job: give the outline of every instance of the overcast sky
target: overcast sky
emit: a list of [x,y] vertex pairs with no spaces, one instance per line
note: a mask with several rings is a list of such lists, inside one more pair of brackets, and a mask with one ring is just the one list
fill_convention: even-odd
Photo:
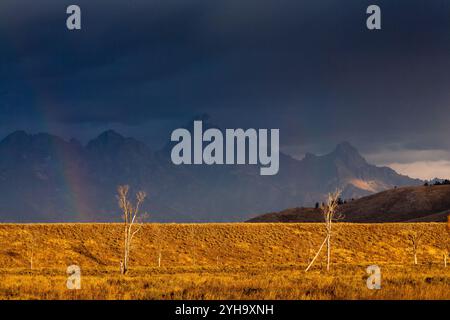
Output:
[[[0,137],[20,128],[32,132],[45,131],[67,137],[75,137],[84,142],[106,129],[111,128],[143,140],[156,149],[168,141],[170,132],[198,114],[207,113],[215,123],[225,128],[246,127],[280,128],[282,150],[301,158],[305,152],[326,153],[343,140],[351,142],[373,163],[390,166],[413,177],[430,178],[435,176],[450,177],[450,1],[278,0],[88,0],[0,0]],[[82,31],[66,30],[66,6],[77,3],[82,8]],[[370,31],[366,28],[366,7],[371,4],[380,5],[382,12],[382,30]]]

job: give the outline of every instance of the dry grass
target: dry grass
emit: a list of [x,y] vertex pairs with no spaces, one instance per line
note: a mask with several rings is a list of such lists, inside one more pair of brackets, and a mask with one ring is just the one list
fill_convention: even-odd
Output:
[[[121,277],[119,267],[122,250],[122,224],[64,224],[0,225],[0,299],[450,299],[450,267],[443,268],[442,254],[449,245],[449,236],[443,223],[401,224],[336,224],[331,273],[325,272],[325,256],[321,256],[308,274],[303,271],[324,238],[323,225],[317,224],[148,224],[137,237],[132,250],[129,275]],[[66,286],[66,267],[72,264],[80,265],[82,272],[82,290],[68,290]],[[382,270],[382,290],[368,290],[366,286],[366,266],[378,264]],[[419,266],[414,266],[407,234],[417,228],[426,231],[418,252]],[[159,251],[161,251],[161,267],[157,268]],[[33,270],[30,269],[30,257],[33,256]]]

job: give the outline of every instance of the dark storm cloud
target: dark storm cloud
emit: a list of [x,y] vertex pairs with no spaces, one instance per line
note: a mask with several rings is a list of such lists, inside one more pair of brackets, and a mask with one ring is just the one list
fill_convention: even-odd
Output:
[[[11,128],[29,122],[44,121],[71,127],[91,125],[98,128],[110,125],[135,127],[144,132],[153,132],[149,123],[180,123],[200,112],[208,112],[214,121],[224,126],[260,126],[281,128],[282,144],[300,154],[306,151],[325,152],[340,140],[350,140],[364,152],[371,153],[388,149],[435,149],[450,148],[448,140],[450,68],[450,3],[443,1],[345,1],[336,0],[306,1],[269,0],[185,1],[179,0],[149,1],[119,1],[3,0],[0,4],[0,121]],[[74,2],[82,7],[83,30],[69,33],[65,27],[65,8]],[[365,27],[366,9],[369,4],[378,4],[382,9],[382,31],[369,32]]]

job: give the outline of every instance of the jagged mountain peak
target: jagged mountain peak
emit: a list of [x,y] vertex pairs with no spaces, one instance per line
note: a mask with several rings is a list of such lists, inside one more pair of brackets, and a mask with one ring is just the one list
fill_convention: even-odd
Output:
[[359,154],[358,150],[349,142],[348,141],[344,141],[336,145],[335,152],[340,153],[357,153]]
[[91,158],[101,161],[106,161],[115,168],[117,167],[130,168],[135,165],[136,173],[147,165],[153,165],[153,157],[152,150],[144,143],[131,137],[126,137],[113,130],[107,130],[94,139],[89,141],[85,149]]
[[356,147],[355,147],[350,143],[346,141],[345,141],[336,145],[335,149],[331,152],[331,154],[338,157],[341,156],[345,156],[362,157]]
[[38,147],[51,146],[64,145],[68,142],[56,135],[51,134],[42,132],[36,134],[32,134],[25,132],[27,131],[19,130],[10,134],[3,139],[0,144],[4,146],[9,146],[13,148],[24,147],[26,148],[28,145],[31,149],[31,146]]
[[368,165],[367,161],[365,159],[359,152],[355,147],[348,142],[340,142],[336,147],[328,156],[335,160],[343,162],[346,166],[355,167],[359,167],[363,166]]
[[125,138],[124,136],[112,129],[109,129],[99,134],[97,138],[93,139],[95,140],[99,140],[103,141],[110,140],[124,140]]
[[4,138],[1,142],[1,144],[12,144],[17,145],[25,143],[28,143],[33,139],[33,135],[23,130],[18,130],[11,133]]
[[89,149],[95,149],[99,148],[103,149],[107,148],[108,149],[112,149],[121,147],[125,145],[141,145],[142,143],[135,139],[126,137],[115,131],[111,129],[103,132],[94,139],[88,142],[87,147]]
[[31,136],[26,131],[22,130],[18,130],[16,131],[15,131],[5,137],[4,140],[16,139],[20,139]]

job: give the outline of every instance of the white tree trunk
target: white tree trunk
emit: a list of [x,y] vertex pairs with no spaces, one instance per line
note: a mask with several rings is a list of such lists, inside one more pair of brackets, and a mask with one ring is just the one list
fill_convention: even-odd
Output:
[[321,251],[323,247],[327,241],[328,237],[326,237],[316,254],[313,259],[310,263],[305,271],[306,273],[314,263]]
[[330,269],[330,265],[331,251],[331,235],[330,233],[327,237],[327,271],[331,270]]
[[127,267],[128,251],[127,246],[128,248],[128,237],[127,226],[125,226],[124,237],[124,255],[123,260],[121,266],[121,273],[124,274],[127,272]]

